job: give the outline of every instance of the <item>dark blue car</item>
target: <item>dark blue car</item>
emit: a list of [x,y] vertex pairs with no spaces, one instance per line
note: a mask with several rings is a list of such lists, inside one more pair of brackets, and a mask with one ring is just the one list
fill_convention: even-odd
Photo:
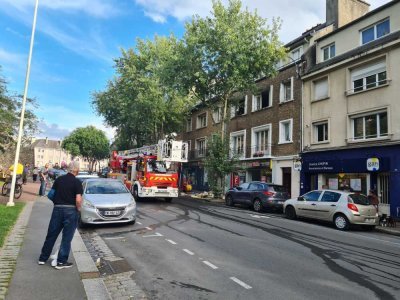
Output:
[[232,188],[226,193],[225,197],[226,205],[231,206],[237,204],[241,204],[251,206],[256,212],[260,212],[263,210],[277,210],[282,211],[285,200],[289,199],[290,195],[284,187],[280,185],[262,182],[255,181],[255,182],[244,183],[237,187]]

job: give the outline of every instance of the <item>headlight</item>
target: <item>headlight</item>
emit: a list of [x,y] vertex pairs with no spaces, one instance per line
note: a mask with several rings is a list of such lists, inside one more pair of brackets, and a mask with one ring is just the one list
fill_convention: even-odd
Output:
[[83,206],[90,208],[93,208],[94,210],[95,206],[88,200],[84,199],[83,204]]
[[132,200],[127,206],[128,208],[132,208],[136,207],[136,204],[134,200],[132,198]]

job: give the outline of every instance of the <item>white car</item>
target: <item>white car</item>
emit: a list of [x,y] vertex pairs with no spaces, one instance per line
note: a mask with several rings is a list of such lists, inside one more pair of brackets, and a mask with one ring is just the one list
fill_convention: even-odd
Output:
[[295,219],[298,217],[317,219],[334,223],[335,227],[340,230],[348,230],[351,224],[361,225],[365,230],[373,230],[379,221],[379,217],[376,207],[370,204],[368,197],[359,193],[334,190],[313,190],[297,198],[285,201],[284,206],[284,212],[288,219]]
[[82,227],[86,224],[128,223],[134,224],[136,219],[136,203],[133,196],[120,180],[99,178],[97,179],[86,179],[83,183],[83,201],[80,213],[79,225]]

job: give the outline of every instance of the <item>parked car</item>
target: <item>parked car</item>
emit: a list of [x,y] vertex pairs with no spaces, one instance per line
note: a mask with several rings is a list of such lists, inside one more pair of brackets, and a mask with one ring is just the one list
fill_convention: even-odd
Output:
[[113,179],[108,179],[99,178],[95,179],[88,179],[83,182],[83,199],[82,208],[80,212],[80,226],[82,227],[86,224],[97,224],[120,223],[130,223],[134,224],[136,219],[136,203],[133,197],[129,191],[121,181]]
[[90,174],[87,172],[79,172],[77,176],[75,177],[78,179],[82,182],[87,179],[95,179],[100,177],[96,174]]
[[254,182],[244,183],[237,187],[233,187],[226,193],[225,197],[226,205],[231,206],[238,204],[242,204],[250,206],[255,210],[253,211],[259,212],[265,209],[268,210],[282,210],[284,201],[291,197],[284,187],[280,185],[255,181]]
[[53,168],[48,170],[48,174],[50,178],[50,179],[54,180],[61,176],[68,174],[66,173],[68,172],[62,169],[57,169]]
[[379,219],[377,209],[370,202],[367,196],[359,193],[334,190],[313,190],[295,199],[290,199],[285,202],[284,207],[284,214],[290,219],[295,219],[298,217],[317,219],[334,223],[335,227],[340,230],[348,230],[351,224],[361,225],[365,230],[373,230],[378,223]]

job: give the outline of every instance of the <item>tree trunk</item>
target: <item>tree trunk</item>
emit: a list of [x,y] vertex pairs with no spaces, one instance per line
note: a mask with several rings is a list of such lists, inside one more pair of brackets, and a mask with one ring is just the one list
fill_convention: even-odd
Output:
[[224,101],[224,105],[223,118],[221,126],[221,135],[222,141],[224,140],[227,127],[227,118],[228,100],[228,96],[225,96],[223,100]]

